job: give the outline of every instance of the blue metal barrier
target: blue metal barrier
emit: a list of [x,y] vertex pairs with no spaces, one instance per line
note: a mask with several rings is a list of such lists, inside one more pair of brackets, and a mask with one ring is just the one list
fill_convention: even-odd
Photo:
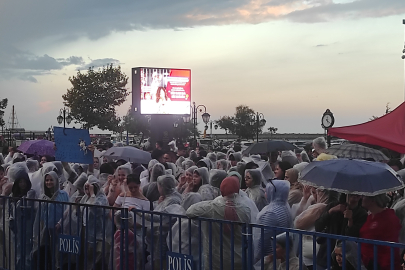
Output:
[[[390,253],[389,269],[394,270],[399,264],[399,251],[405,248],[404,244],[386,242],[284,228],[271,227],[220,220],[215,220],[204,218],[190,218],[181,215],[135,210],[132,215],[128,210],[95,205],[23,199],[19,200],[8,197],[0,197],[0,267],[7,269],[42,269],[104,269],[108,270],[151,269],[183,270],[202,269],[278,269],[280,262],[274,258],[285,258],[282,269],[305,269],[304,260],[304,252],[312,254],[312,269],[318,269],[316,251],[318,247],[317,238],[326,241],[327,257],[327,269],[332,269],[335,260],[332,256],[335,241],[342,241],[342,269],[349,269],[346,252],[349,248],[353,248],[352,241],[357,252],[357,269],[361,269],[362,260],[361,256],[363,245],[372,245],[374,256],[373,267],[378,270],[378,256],[384,246]],[[278,246],[276,237],[284,232],[286,238],[285,247]],[[60,220],[56,220],[59,208],[64,210]],[[266,254],[266,247],[271,247],[272,253]],[[256,261],[256,254],[264,254]],[[261,241],[260,251],[256,245]],[[114,214],[121,209],[118,217]],[[285,254],[279,253],[284,248]]]

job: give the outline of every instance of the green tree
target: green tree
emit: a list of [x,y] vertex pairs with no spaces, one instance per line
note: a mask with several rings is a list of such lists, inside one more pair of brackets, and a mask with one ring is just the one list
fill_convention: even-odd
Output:
[[[389,104],[390,104],[389,101],[386,105],[385,114],[387,114],[391,112],[392,112],[392,110]],[[380,117],[376,116],[373,115],[370,119],[370,120],[374,120]]]
[[272,137],[272,135],[277,133],[278,129],[279,128],[273,127],[269,127],[268,130],[270,133],[270,137]]
[[82,73],[78,71],[76,76],[69,77],[72,87],[68,89],[66,94],[62,96],[65,106],[69,107],[71,111],[71,116],[75,119],[76,123],[81,123],[83,128],[91,129],[96,126],[103,130],[119,131],[119,126],[120,120],[116,113],[116,106],[122,105],[129,93],[125,87],[128,81],[128,77],[122,72],[120,66],[115,67],[111,64],[96,71],[92,67],[88,69],[86,73]]
[[135,115],[131,113],[131,109],[129,109],[127,113],[123,118],[123,120],[121,124],[122,126],[122,130],[128,131],[128,133],[135,135],[143,134],[140,141],[139,144],[142,142],[145,137],[149,137],[150,135],[150,119],[148,116],[142,115]]
[[4,116],[4,110],[7,106],[8,104],[8,100],[7,98],[0,100],[0,126],[3,128],[5,124],[5,122],[3,118]]
[[224,116],[219,119],[216,122],[220,128],[228,130],[232,134],[234,134],[243,139],[254,139],[257,132],[262,133],[262,130],[265,124],[263,120],[259,121],[258,129],[257,131],[256,112],[247,106],[245,105],[238,105],[236,109],[234,116]]

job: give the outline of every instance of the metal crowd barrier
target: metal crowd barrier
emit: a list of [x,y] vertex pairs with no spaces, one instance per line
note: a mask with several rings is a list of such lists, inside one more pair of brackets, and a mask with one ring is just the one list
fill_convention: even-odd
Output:
[[[382,247],[390,250],[390,270],[401,263],[394,261],[399,257],[399,253],[405,248],[404,244],[386,242],[291,229],[260,226],[260,225],[202,218],[188,218],[182,215],[133,210],[133,214],[124,209],[86,204],[77,204],[60,202],[0,197],[0,269],[30,269],[34,270],[75,269],[107,269],[112,270],[145,269],[189,270],[196,269],[277,269],[276,260],[272,260],[273,268],[265,261],[264,256],[276,253],[276,236],[282,232],[295,241],[286,241],[286,254],[285,269],[290,269],[288,257],[292,254],[297,255],[299,262],[299,270],[303,270],[303,240],[312,237],[312,251],[317,250],[317,240],[321,238],[326,241],[327,269],[331,269],[333,244],[337,240],[342,241],[343,262],[342,269],[346,269],[346,249],[347,241],[357,242],[357,269],[361,269],[362,262],[361,253],[363,243],[373,245],[374,255],[374,269],[377,269],[379,253]],[[317,261],[316,252],[313,252],[313,270],[317,270]],[[271,248],[270,254],[266,254],[264,245]],[[61,216],[60,229],[55,226]],[[259,254],[263,254],[258,261],[254,259]],[[115,216],[120,209],[120,215]],[[114,219],[119,221],[114,225]],[[131,219],[136,220],[132,225]],[[259,247],[257,241],[262,243]]]

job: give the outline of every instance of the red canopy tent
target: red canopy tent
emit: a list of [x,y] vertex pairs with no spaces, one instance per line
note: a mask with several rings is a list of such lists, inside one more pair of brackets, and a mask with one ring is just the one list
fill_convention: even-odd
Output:
[[405,101],[393,111],[381,117],[371,121],[361,124],[349,126],[332,128],[328,128],[328,135],[334,136],[352,141],[374,145],[377,145],[401,153],[405,153]]

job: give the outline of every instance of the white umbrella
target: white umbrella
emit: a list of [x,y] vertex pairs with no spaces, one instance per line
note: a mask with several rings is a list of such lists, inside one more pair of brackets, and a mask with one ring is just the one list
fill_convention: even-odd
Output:
[[123,159],[127,161],[132,162],[144,164],[148,164],[151,159],[151,155],[150,153],[136,148],[131,146],[127,146],[123,147],[113,147],[107,150],[103,155],[103,156],[108,157],[110,157],[114,159]]

